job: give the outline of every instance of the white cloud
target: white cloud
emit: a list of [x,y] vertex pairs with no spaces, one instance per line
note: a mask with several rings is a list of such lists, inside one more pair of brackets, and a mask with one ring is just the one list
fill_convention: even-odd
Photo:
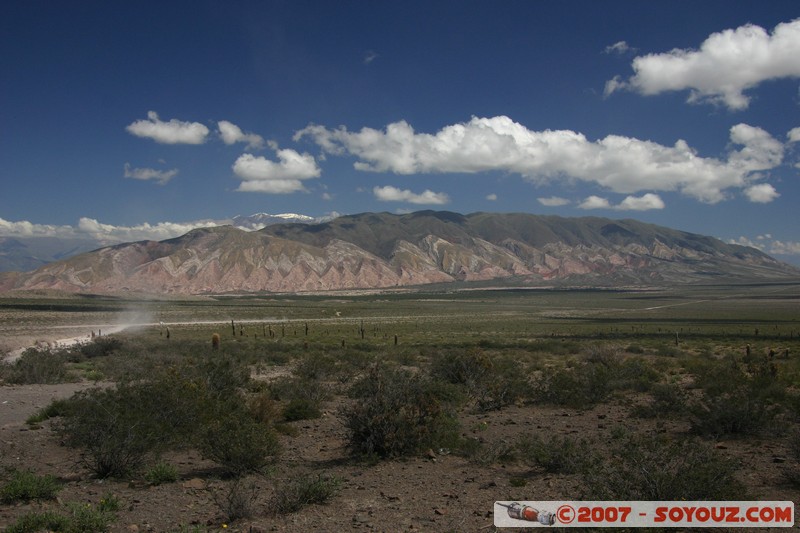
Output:
[[130,133],[139,137],[148,138],[163,144],[191,144],[195,145],[204,143],[209,133],[209,129],[205,125],[195,122],[186,122],[173,119],[168,122],[161,121],[155,111],[148,111],[148,120],[138,120],[127,126],[126,130]]
[[81,217],[77,226],[65,225],[60,226],[43,224],[36,224],[26,221],[12,222],[0,219],[0,236],[29,237],[89,238],[97,241],[99,245],[103,245],[142,240],[160,240],[172,238],[182,235],[195,228],[216,226],[230,223],[230,221],[220,221],[204,220],[184,223],[162,222],[153,225],[146,223],[133,226],[118,226],[102,223],[93,218]]
[[337,155],[355,155],[359,160],[353,165],[357,170],[403,174],[430,173],[474,173],[493,170],[520,174],[525,179],[538,183],[569,177],[598,184],[616,193],[629,194],[645,191],[677,191],[704,202],[715,203],[728,197],[726,189],[747,187],[751,172],[773,168],[781,163],[784,146],[762,129],[742,124],[733,126],[730,131],[732,144],[741,145],[741,150],[729,152],[727,160],[700,157],[684,140],[678,140],[672,147],[613,134],[592,143],[583,134],[568,130],[532,131],[504,116],[488,118],[473,117],[469,122],[446,126],[435,134],[418,133],[405,121],[389,124],[383,131],[365,127],[355,133],[344,128],[330,129],[313,124],[295,133],[294,140],[308,136],[327,153]]
[[665,205],[661,198],[657,194],[647,193],[640,197],[628,196],[621,202],[617,205],[612,205],[608,199],[593,195],[586,198],[578,207],[585,210],[600,209],[611,209],[623,211],[642,211],[658,209],[663,209]]
[[365,52],[363,62],[366,65],[368,65],[372,63],[372,62],[380,56],[373,50],[369,50]]
[[791,130],[787,133],[788,142],[792,143],[800,141],[800,127],[796,127]]
[[741,110],[748,107],[750,98],[743,93],[765,81],[783,78],[800,77],[800,18],[790,22],[778,24],[770,35],[761,27],[750,24],[712,34],[703,42],[698,50],[676,49],[669,52],[636,57],[631,64],[635,74],[625,82],[615,78],[606,83],[606,94],[625,88],[646,95],[653,95],[668,91],[690,90],[689,102],[722,104],[732,110]]
[[614,209],[621,210],[627,210],[642,211],[658,209],[663,209],[665,205],[661,198],[657,194],[647,193],[640,197],[628,196]]
[[614,53],[619,54],[623,54],[635,50],[628,45],[626,41],[620,41],[606,47],[604,52],[608,54]]
[[492,194],[488,194],[485,198],[490,201],[495,201],[498,199],[498,195],[494,193],[490,193]]
[[537,201],[541,204],[548,207],[557,207],[567,205],[571,203],[570,200],[555,196],[547,198],[537,198]]
[[791,256],[796,255],[800,256],[800,242],[773,240],[771,234],[757,236],[755,240],[741,235],[738,239],[730,239],[728,243],[752,247],[772,255],[786,255]]
[[253,149],[261,149],[265,144],[265,140],[259,135],[252,133],[245,133],[236,125],[228,121],[218,121],[218,132],[221,138],[226,145],[231,145],[240,142],[246,143],[248,148]]
[[753,185],[744,190],[745,194],[751,202],[758,203],[768,203],[779,197],[780,195],[771,184],[762,184]]
[[800,242],[785,242],[777,240],[771,243],[768,249],[768,253],[772,254],[781,255],[800,255]]
[[146,223],[133,226],[118,226],[102,223],[93,218],[81,217],[75,232],[93,238],[102,243],[109,243],[128,242],[144,240],[162,240],[177,237],[197,228],[218,226],[218,222],[206,220],[184,223],[164,222],[153,224]]
[[37,224],[26,221],[8,221],[0,218],[0,236],[19,237],[61,237],[65,238],[75,236],[74,227],[62,225],[62,226],[43,224]]
[[291,149],[279,149],[275,151],[279,161],[275,162],[260,156],[256,157],[251,154],[243,154],[236,161],[233,166],[234,173],[243,180],[237,190],[244,192],[258,192],[274,194],[285,194],[307,190],[301,181],[321,176],[321,171],[313,157],[305,153],[301,154]]
[[595,209],[610,209],[611,205],[607,199],[593,195],[586,198],[578,207],[582,209],[588,210]]
[[125,163],[124,170],[124,177],[134,179],[146,181],[153,180],[162,185],[163,185],[170,181],[174,176],[178,174],[178,170],[174,169],[166,171],[148,168],[132,168],[129,163]]
[[373,188],[373,193],[378,200],[383,201],[397,201],[415,204],[443,205],[449,202],[449,198],[447,194],[434,192],[430,190],[426,190],[419,194],[416,194],[409,190],[401,190],[392,186],[376,187]]

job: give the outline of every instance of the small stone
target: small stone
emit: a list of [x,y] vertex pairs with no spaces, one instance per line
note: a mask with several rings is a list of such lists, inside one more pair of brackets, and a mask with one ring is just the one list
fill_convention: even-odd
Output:
[[131,524],[127,526],[126,530],[130,532],[135,533],[139,532],[139,526],[135,524]]
[[435,509],[434,510],[435,514],[440,515],[444,515],[446,514],[446,510],[437,508]]

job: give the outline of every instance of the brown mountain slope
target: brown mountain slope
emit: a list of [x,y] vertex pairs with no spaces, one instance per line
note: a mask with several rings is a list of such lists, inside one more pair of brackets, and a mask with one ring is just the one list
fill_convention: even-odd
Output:
[[800,271],[751,248],[727,244],[715,239],[630,220],[618,221],[592,217],[571,219],[521,214],[497,214],[477,213],[466,216],[454,213],[426,211],[404,215],[369,213],[342,217],[323,224],[284,224],[253,232],[224,227],[195,230],[179,238],[159,242],[145,241],[108,247],[47,265],[29,273],[13,273],[0,277],[0,290],[49,289],[88,292],[142,292],[191,294],[268,291],[290,292],[363,288],[379,288],[449,282],[511,279],[516,283],[562,283],[603,286],[685,282],[722,278],[768,280],[800,277]]

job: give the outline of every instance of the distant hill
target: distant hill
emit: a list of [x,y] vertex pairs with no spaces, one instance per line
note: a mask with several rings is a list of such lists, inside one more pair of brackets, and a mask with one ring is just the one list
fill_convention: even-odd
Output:
[[145,241],[108,247],[43,266],[33,272],[0,275],[0,289],[52,289],[88,292],[143,292],[189,294],[272,291],[287,292],[396,287],[435,283],[493,281],[512,284],[605,286],[655,285],[717,280],[780,280],[800,278],[800,270],[752,248],[729,244],[716,239],[631,220],[612,220],[598,217],[570,218],[524,214],[475,213],[468,215],[446,212],[423,211],[405,215],[371,213],[343,216],[320,224],[294,223],[271,225],[251,233],[229,226],[193,230],[180,237],[159,242]]
[[0,272],[11,271],[27,271],[35,269],[52,262],[99,248],[101,245],[91,239],[66,239],[54,237],[0,237]]
[[[38,236],[28,237],[0,237],[0,272],[15,271],[30,271],[49,263],[108,245],[90,237],[63,238]],[[239,215],[227,220],[218,221],[212,225],[229,225],[246,230],[257,230],[271,224],[283,224],[291,222],[302,223],[317,223],[331,220],[333,217],[311,217],[306,215],[290,213],[278,214],[257,213],[249,216]]]

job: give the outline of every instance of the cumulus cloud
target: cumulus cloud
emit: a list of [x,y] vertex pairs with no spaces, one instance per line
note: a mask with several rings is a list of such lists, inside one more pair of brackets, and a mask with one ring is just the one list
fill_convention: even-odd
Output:
[[426,190],[419,194],[414,193],[409,190],[402,190],[392,186],[376,187],[373,188],[373,193],[378,200],[383,201],[387,201],[406,202],[414,204],[427,205],[442,205],[449,202],[449,198],[447,194],[434,192],[430,190]]
[[243,154],[236,161],[233,166],[234,173],[243,180],[236,190],[244,192],[259,192],[273,194],[287,194],[306,190],[303,184],[303,180],[320,177],[321,172],[313,156],[305,153],[301,154],[291,149],[277,149],[276,153],[278,160],[277,162],[269,160],[261,156],[256,157],[251,154]]
[[699,50],[685,49],[674,49],[669,52],[635,57],[632,64],[635,74],[626,80],[616,77],[606,84],[606,95],[621,89],[626,89],[645,95],[653,95],[668,91],[690,90],[688,102],[721,104],[732,110],[746,109],[751,99],[743,93],[765,81],[777,79],[800,77],[800,18],[789,22],[778,24],[771,34],[761,27],[750,24],[712,34],[701,44]]
[[792,143],[800,141],[800,127],[796,127],[798,128],[794,128],[787,133],[787,136],[788,142]]
[[588,197],[581,203],[577,206],[581,209],[589,210],[594,209],[610,209],[611,205],[607,199],[597,196],[593,195]]
[[38,224],[27,221],[8,221],[0,218],[0,236],[17,237],[61,237],[65,238],[74,236],[75,232],[73,227],[66,225],[58,225]]
[[800,255],[800,242],[784,241],[776,240],[771,242],[767,250],[769,254],[782,255]]
[[488,194],[485,198],[490,201],[495,201],[498,199],[498,195],[494,193],[490,193],[492,194]]
[[161,240],[173,238],[184,234],[193,229],[220,225],[219,223],[209,220],[196,221],[186,223],[164,222],[153,224],[146,223],[133,226],[119,226],[102,223],[93,218],[83,217],[79,219],[76,232],[92,238],[102,243],[113,243],[146,240]]
[[183,223],[165,222],[154,224],[145,223],[133,226],[119,226],[102,223],[93,218],[81,217],[76,226],[68,225],[58,225],[37,224],[26,221],[10,222],[0,218],[0,236],[27,237],[87,238],[97,241],[98,245],[103,245],[142,240],[160,240],[172,238],[182,235],[193,229],[227,224],[231,221],[223,221],[203,220]]
[[771,234],[759,235],[753,239],[741,235],[738,239],[732,239],[728,240],[728,244],[735,244],[752,247],[772,255],[785,255],[787,256],[800,255],[800,242],[787,241],[783,241],[773,238]]
[[764,183],[765,184],[759,184],[748,187],[744,192],[750,201],[756,203],[768,203],[776,199],[780,195],[772,185]]
[[747,187],[752,172],[773,168],[781,163],[784,146],[762,129],[742,124],[733,126],[730,131],[731,144],[741,146],[741,150],[731,150],[726,160],[700,157],[684,140],[678,140],[672,147],[615,134],[592,142],[582,134],[568,130],[533,131],[505,116],[489,118],[474,117],[468,122],[447,126],[434,134],[416,133],[406,121],[391,123],[383,131],[366,127],[354,133],[343,127],[331,129],[318,125],[311,125],[295,133],[294,140],[309,137],[326,153],[337,155],[352,155],[360,159],[353,165],[357,170],[403,174],[430,173],[475,173],[494,170],[515,173],[536,184],[567,177],[595,183],[616,193],[631,194],[646,191],[679,191],[702,202],[715,203],[727,198],[726,189]]
[[665,205],[661,198],[657,194],[647,193],[640,197],[628,196],[619,204],[614,208],[618,210],[629,210],[640,211],[664,209]]
[[581,209],[587,210],[598,209],[610,209],[622,211],[643,211],[657,209],[663,209],[665,205],[661,198],[657,194],[648,193],[639,197],[631,196],[627,196],[623,201],[616,205],[612,205],[608,199],[593,195],[588,197],[577,206]]
[[129,163],[125,163],[124,168],[124,177],[134,179],[146,181],[152,180],[162,185],[163,185],[170,181],[174,176],[178,174],[178,170],[174,169],[166,171],[148,168],[132,168]]
[[545,198],[541,197],[536,200],[543,205],[549,207],[557,207],[567,205],[571,203],[570,200],[555,196],[551,196],[553,197]]
[[161,121],[156,111],[148,111],[148,119],[136,121],[126,127],[127,132],[139,137],[149,138],[159,143],[166,144],[191,144],[196,145],[204,143],[209,133],[209,129],[205,125],[195,122],[186,122],[173,119],[168,122]]
[[259,135],[252,133],[245,133],[236,125],[228,121],[218,121],[218,132],[221,138],[226,145],[231,145],[239,142],[246,143],[249,149],[261,149],[265,144],[265,140]]

